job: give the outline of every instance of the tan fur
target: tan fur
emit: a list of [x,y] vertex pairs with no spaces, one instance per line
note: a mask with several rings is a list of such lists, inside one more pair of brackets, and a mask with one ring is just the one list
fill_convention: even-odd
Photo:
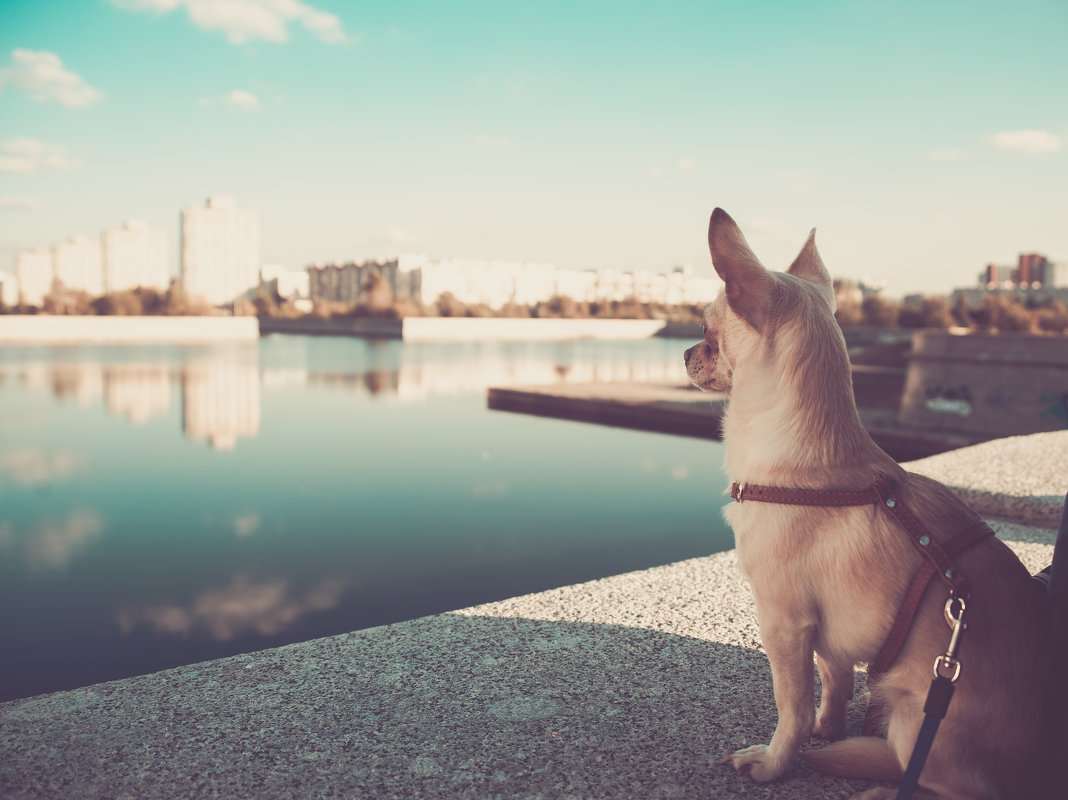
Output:
[[[725,283],[725,291],[705,312],[706,339],[685,352],[688,373],[697,387],[731,395],[723,424],[728,480],[785,487],[861,489],[883,476],[941,543],[976,521],[978,516],[943,485],[903,470],[873,442],[861,423],[854,400],[846,345],[833,316],[834,290],[811,235],[787,273],[768,272],[758,261],[732,218],[717,208],[710,221],[709,242],[714,266]],[[728,759],[760,782],[782,777],[809,736],[840,737],[853,691],[853,665],[872,661],[889,632],[908,583],[921,558],[889,514],[875,507],[815,508],[752,502],[731,504],[724,512],[734,531],[740,564],[751,584],[763,641],[770,660],[779,721],[770,744],[742,749]],[[974,588],[968,603],[968,628],[961,647],[962,676],[921,778],[921,787],[942,798],[1003,798],[1023,796],[1021,787],[1036,768],[1043,616],[1039,593],[1026,570],[1004,544],[991,536],[956,559]],[[853,740],[808,753],[809,760],[840,774],[878,778],[902,774],[919,727],[934,660],[948,645],[949,630],[943,618],[944,588],[937,580],[928,588],[905,646],[890,670],[868,688],[883,708],[884,744]],[[817,717],[813,692],[813,653],[823,686],[823,701]],[[898,768],[888,772],[889,751]]]

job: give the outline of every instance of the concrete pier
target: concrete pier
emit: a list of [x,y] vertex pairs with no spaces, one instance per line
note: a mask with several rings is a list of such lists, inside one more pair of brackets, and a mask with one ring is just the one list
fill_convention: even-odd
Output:
[[259,340],[258,321],[253,317],[211,316],[104,316],[43,315],[0,315],[0,344],[87,344],[163,344],[208,343]]
[[[724,751],[769,740],[776,720],[767,659],[762,650],[750,593],[730,552],[448,613],[103,684],[0,704],[0,796],[7,798],[458,798],[843,798],[871,783],[819,776],[798,762],[785,780],[762,787],[719,763]],[[978,501],[995,528],[1034,572],[1049,563],[1058,508],[1068,487],[1068,431],[999,440],[927,459],[914,466]],[[851,706],[851,730],[859,728],[862,703]]]

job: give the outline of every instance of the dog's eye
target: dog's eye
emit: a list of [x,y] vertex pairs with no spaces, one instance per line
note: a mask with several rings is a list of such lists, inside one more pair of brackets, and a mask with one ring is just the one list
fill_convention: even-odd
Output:
[[708,333],[708,329],[706,325],[702,323],[701,326],[702,337],[707,338]]

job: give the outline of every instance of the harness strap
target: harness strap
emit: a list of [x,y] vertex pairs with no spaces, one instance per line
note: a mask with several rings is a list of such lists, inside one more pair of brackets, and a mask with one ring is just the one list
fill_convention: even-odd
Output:
[[[922,598],[935,573],[935,569],[929,561],[921,564],[914,574],[900,606],[892,628],[878,654],[868,666],[868,681],[874,680],[890,669],[902,649],[910,631]],[[961,532],[946,543],[944,550],[947,556],[954,556],[993,534],[992,529],[984,522],[980,521]],[[864,735],[874,735],[883,706],[871,698],[864,717],[863,730]]]
[[860,490],[838,490],[804,489],[732,483],[730,496],[739,503],[750,501],[807,506],[857,506],[871,504],[881,505],[889,511],[905,531],[914,547],[933,567],[935,572],[953,594],[966,597],[969,593],[969,586],[966,579],[955,567],[943,548],[936,543],[920,520],[896,497],[889,479],[883,476],[870,486]]
[[[887,671],[893,663],[904,644],[918,609],[920,601],[928,585],[935,574],[935,569],[929,561],[921,564],[915,573],[899,608],[898,615],[892,628],[879,653],[869,666],[869,675],[874,677]],[[945,544],[943,550],[948,557],[956,555],[986,537],[993,535],[992,529],[985,523],[980,521],[958,534]]]

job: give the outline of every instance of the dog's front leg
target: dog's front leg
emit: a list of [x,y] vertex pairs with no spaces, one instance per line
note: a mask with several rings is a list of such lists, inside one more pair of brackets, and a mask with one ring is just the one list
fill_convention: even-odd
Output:
[[759,619],[762,639],[770,661],[778,722],[770,744],[753,746],[729,754],[726,759],[739,771],[748,766],[750,776],[760,782],[771,781],[781,776],[791,764],[802,742],[811,735],[814,721],[813,628],[798,624],[794,615],[781,613],[785,610],[780,608],[773,615],[776,619]]
[[821,683],[821,700],[813,735],[825,739],[831,740],[840,738],[844,733],[848,705],[854,696],[855,680],[852,665],[843,665],[828,661],[817,653],[816,661]]

